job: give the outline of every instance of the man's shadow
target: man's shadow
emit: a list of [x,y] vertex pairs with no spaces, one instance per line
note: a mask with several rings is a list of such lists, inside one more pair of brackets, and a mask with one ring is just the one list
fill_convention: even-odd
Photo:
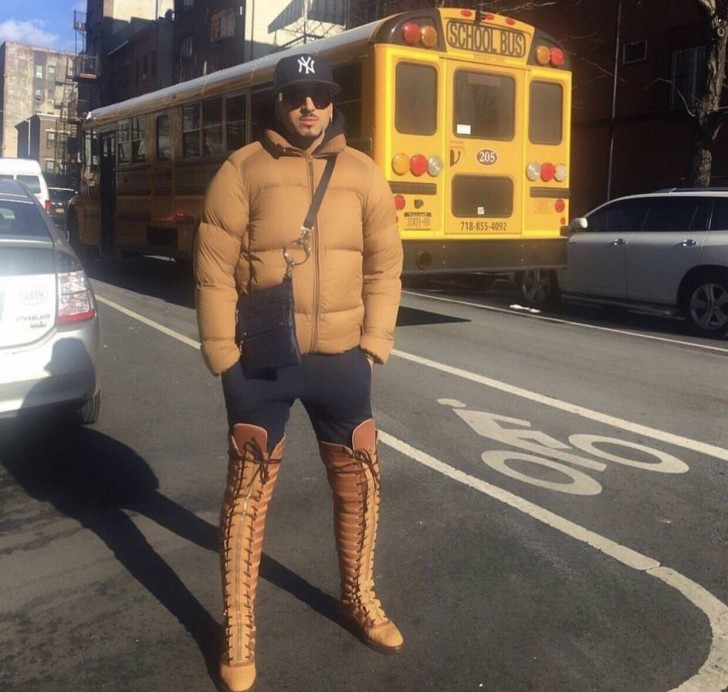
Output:
[[[218,552],[218,528],[159,492],[159,482],[147,462],[129,447],[95,430],[71,425],[61,419],[50,425],[45,419],[24,415],[0,426],[0,462],[31,497],[51,504],[61,513],[77,521],[100,538],[129,573],[157,599],[183,626],[199,647],[211,679],[219,686],[218,661],[222,643],[220,626],[151,545],[127,512],[135,512],[144,515],[182,538],[210,551]],[[261,564],[261,577],[289,593],[323,616],[339,624],[335,600],[264,553]],[[220,580],[216,573],[209,578]]]

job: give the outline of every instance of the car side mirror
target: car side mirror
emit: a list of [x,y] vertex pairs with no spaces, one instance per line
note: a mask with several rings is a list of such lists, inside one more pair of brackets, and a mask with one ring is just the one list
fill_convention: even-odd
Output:
[[584,217],[577,217],[572,220],[568,227],[568,234],[571,235],[574,233],[583,231],[588,228],[588,220]]

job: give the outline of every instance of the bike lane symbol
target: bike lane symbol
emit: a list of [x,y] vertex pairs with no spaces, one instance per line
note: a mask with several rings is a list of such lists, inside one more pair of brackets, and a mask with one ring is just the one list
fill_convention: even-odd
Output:
[[[482,453],[481,458],[487,466],[505,475],[528,484],[567,494],[589,496],[601,493],[603,488],[600,482],[581,469],[601,473],[609,466],[605,462],[582,456],[583,453],[611,462],[647,471],[668,474],[681,474],[689,471],[688,465],[673,455],[641,444],[606,436],[587,434],[570,435],[567,444],[541,431],[533,430],[530,422],[502,415],[468,409],[464,403],[451,399],[438,399],[441,405],[449,407],[480,436],[517,449],[491,450]],[[541,467],[541,475],[527,472],[532,466]],[[559,473],[564,480],[549,480],[543,476],[552,477]]]

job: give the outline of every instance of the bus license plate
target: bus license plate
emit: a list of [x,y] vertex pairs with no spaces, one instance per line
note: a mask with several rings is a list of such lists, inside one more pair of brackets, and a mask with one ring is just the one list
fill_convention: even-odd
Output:
[[429,212],[405,212],[404,217],[404,226],[405,230],[430,230],[432,226],[432,214]]

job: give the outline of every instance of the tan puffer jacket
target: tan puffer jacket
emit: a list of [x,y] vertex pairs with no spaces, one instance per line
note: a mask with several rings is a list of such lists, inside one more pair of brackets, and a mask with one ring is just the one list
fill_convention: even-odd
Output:
[[267,130],[263,143],[253,143],[235,152],[221,167],[208,188],[194,250],[198,323],[204,361],[215,375],[231,367],[241,357],[235,342],[235,311],[238,293],[258,290],[280,283],[286,271],[283,249],[300,235],[300,229],[325,166],[326,158],[337,153],[337,162],[317,217],[310,259],[293,270],[297,338],[302,353],[338,353],[358,346],[384,363],[390,354],[401,291],[402,250],[391,191],[380,170],[368,156],[347,147],[343,133],[330,137],[311,155],[291,146],[279,133]]

